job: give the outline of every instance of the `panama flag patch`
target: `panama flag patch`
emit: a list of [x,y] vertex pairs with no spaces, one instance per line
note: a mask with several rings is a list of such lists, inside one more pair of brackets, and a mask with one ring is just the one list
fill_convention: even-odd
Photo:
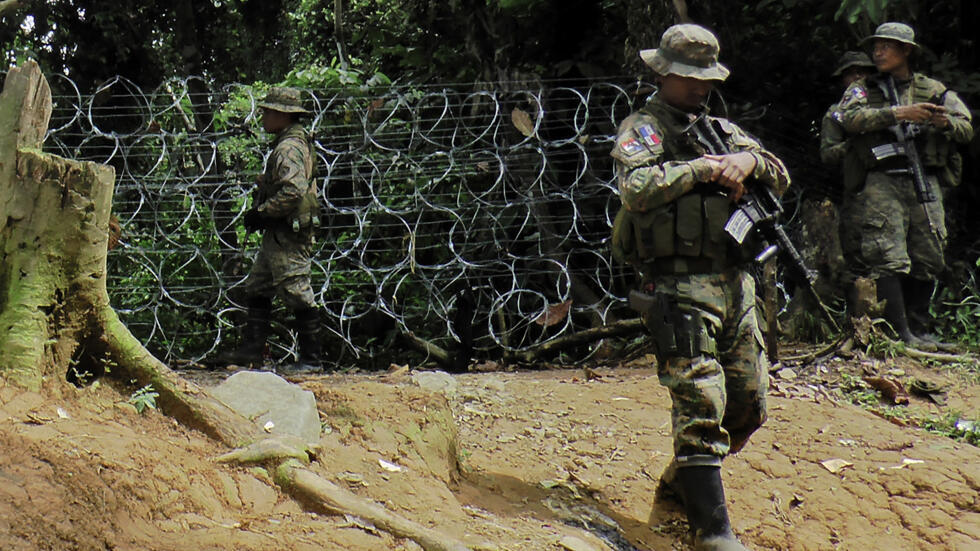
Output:
[[658,146],[662,143],[662,138],[651,125],[643,125],[638,128],[637,131],[645,143],[651,148]]
[[867,93],[863,87],[858,86],[852,89],[852,93],[853,97],[858,100],[861,100],[867,97]]
[[634,138],[630,137],[619,143],[620,147],[629,155],[633,155],[643,150],[643,146]]

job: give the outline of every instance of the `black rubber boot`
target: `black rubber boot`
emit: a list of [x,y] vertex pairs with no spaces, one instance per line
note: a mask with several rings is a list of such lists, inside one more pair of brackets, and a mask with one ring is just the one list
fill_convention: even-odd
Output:
[[877,290],[877,297],[879,301],[885,301],[884,315],[900,340],[913,347],[924,350],[935,350],[934,346],[914,335],[909,328],[903,291],[901,283],[897,275],[879,277],[876,282]]
[[295,363],[283,365],[279,370],[282,375],[305,375],[318,373],[322,371],[319,335],[319,312],[313,308],[304,308],[295,312],[298,347],[298,358]]
[[932,323],[932,317],[929,312],[929,308],[933,289],[933,282],[906,277],[903,281],[903,288],[906,305],[908,323],[911,333],[918,338],[939,350],[949,352],[956,350],[956,346],[939,340],[930,330]]
[[272,303],[268,297],[256,297],[248,300],[248,305],[246,323],[242,331],[242,342],[237,348],[218,356],[216,363],[223,365],[234,365],[247,368],[260,367],[264,362],[264,354],[266,342],[270,332],[270,323]]
[[694,535],[694,551],[749,551],[734,536],[730,524],[721,477],[720,461],[717,465],[678,466],[676,479],[683,492],[685,507],[691,529]]

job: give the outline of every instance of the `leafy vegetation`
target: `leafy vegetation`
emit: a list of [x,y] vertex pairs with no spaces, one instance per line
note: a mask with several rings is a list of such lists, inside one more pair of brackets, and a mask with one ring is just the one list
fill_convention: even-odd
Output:
[[160,394],[154,390],[152,385],[146,385],[133,393],[129,398],[128,403],[133,405],[139,413],[143,413],[147,408],[152,409],[156,409],[156,399]]

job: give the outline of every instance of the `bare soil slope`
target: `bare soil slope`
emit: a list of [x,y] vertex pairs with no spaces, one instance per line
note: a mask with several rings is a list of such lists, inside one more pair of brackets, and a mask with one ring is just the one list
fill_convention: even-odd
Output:
[[[316,466],[320,474],[382,504],[398,514],[455,535],[477,548],[508,550],[687,550],[686,523],[674,504],[654,500],[657,478],[670,457],[669,398],[650,368],[624,367],[612,369],[476,373],[443,378],[444,390],[421,388],[407,371],[382,375],[332,375],[301,382],[316,394],[325,430]],[[153,410],[139,415],[118,391],[104,384],[50,397],[0,388],[0,548],[7,550],[184,550],[420,549],[414,542],[396,539],[355,518],[342,518],[308,510],[280,493],[265,471],[216,464],[212,458],[226,451],[200,434],[186,430]],[[725,460],[724,472],[735,529],[750,548],[757,550],[980,550],[980,448],[893,423],[835,398],[832,392],[802,379],[775,380],[768,422],[740,455]],[[948,405],[977,417],[977,385],[958,385]],[[211,374],[195,374],[199,383],[213,382]],[[911,408],[936,408],[914,399]]]

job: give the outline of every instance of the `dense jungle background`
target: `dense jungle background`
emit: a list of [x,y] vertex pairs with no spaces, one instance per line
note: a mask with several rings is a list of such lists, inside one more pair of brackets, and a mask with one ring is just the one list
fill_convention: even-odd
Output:
[[[419,335],[408,347],[431,358],[433,342],[442,365],[461,367],[469,358],[500,358],[492,349],[512,350],[629,315],[622,300],[630,281],[622,266],[603,265],[609,217],[615,210],[606,140],[622,117],[652,91],[652,76],[637,57],[637,50],[656,46],[663,29],[677,21],[694,21],[714,29],[722,44],[722,60],[733,72],[712,103],[761,138],[789,165],[795,183],[787,200],[787,222],[801,246],[821,249],[807,256],[824,275],[820,291],[841,312],[831,247],[818,238],[834,223],[819,202],[839,199],[837,173],[819,164],[816,153],[820,117],[842,90],[830,75],[839,56],[886,18],[910,22],[924,47],[918,67],[949,84],[970,106],[980,101],[980,79],[972,29],[980,20],[977,7],[971,2],[828,1],[696,2],[551,2],[536,0],[423,2],[144,2],[104,3],[7,1],[1,5],[4,53],[10,63],[34,57],[52,78],[58,128],[51,131],[62,155],[111,164],[120,176],[114,209],[122,223],[120,248],[109,257],[115,274],[113,301],[125,320],[158,356],[193,362],[227,345],[243,310],[235,287],[248,265],[240,252],[257,242],[239,229],[250,180],[260,170],[265,137],[258,131],[253,102],[272,84],[288,84],[306,89],[314,101],[325,223],[320,242],[339,244],[328,261],[315,267],[314,280],[338,349],[354,352],[338,361],[385,367],[395,333]],[[512,189],[534,203],[533,187],[542,187],[530,219],[512,214],[513,201],[492,215],[493,239],[481,243],[466,229],[477,259],[491,261],[501,247],[520,256],[527,277],[508,295],[497,281],[516,274],[472,269],[419,278],[414,264],[445,265],[447,240],[439,240],[465,212],[431,214],[438,201],[419,181],[452,181],[452,186],[485,192],[500,182],[479,182],[480,173],[498,169],[482,150],[455,155],[449,169],[433,166],[446,151],[420,148],[409,128],[431,123],[430,135],[443,120],[433,118],[434,101],[444,101],[459,127],[472,133],[486,115],[471,94],[491,94],[497,111],[526,113],[533,131],[516,122],[479,147],[508,154],[498,165]],[[978,252],[976,218],[970,215],[978,204],[976,145],[965,153],[965,184],[947,191],[951,226],[950,271],[934,294],[945,337],[973,345],[980,339],[972,328],[978,300],[974,286]],[[563,141],[571,126],[580,151],[527,159],[524,135],[547,145]],[[784,329],[793,339],[825,336],[812,320],[784,319]],[[611,83],[628,97],[607,99],[605,121],[589,110]],[[522,328],[522,318],[548,318],[542,312],[573,305],[565,319]],[[366,194],[392,216],[367,218],[358,197]],[[531,250],[566,268],[563,274],[520,255]],[[344,243],[364,244],[353,270],[333,258],[353,256]],[[599,286],[577,280],[576,269],[602,271]],[[385,278],[381,268],[409,263],[411,275]],[[187,189],[208,181],[207,212],[201,212],[202,197]],[[408,261],[397,258],[406,230],[412,234]],[[577,240],[548,242],[540,236],[574,231]],[[402,197],[415,193],[416,211],[406,210]],[[588,94],[577,106],[559,94]],[[598,184],[577,195],[584,175]],[[431,92],[451,89],[460,98],[436,97]],[[549,220],[575,219],[572,231]],[[785,315],[791,283],[778,306]],[[570,350],[570,361],[595,351]],[[489,293],[473,282],[492,281]],[[189,255],[172,254],[181,247],[191,247]],[[474,212],[470,224],[487,223]],[[801,227],[814,215],[816,227]],[[447,242],[457,256],[460,243]],[[578,127],[582,107],[587,122]]]

